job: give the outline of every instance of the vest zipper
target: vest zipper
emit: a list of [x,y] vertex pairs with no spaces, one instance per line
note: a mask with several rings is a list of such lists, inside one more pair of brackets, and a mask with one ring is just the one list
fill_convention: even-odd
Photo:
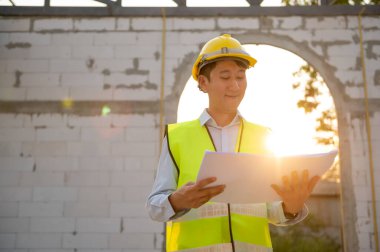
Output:
[[232,227],[231,218],[230,203],[227,204],[228,208],[228,214],[229,228],[230,238],[232,246],[232,252],[235,252],[234,240],[233,238]]
[[[229,231],[232,248],[232,252],[235,252],[235,248],[233,236],[232,230],[231,213],[230,207],[230,203],[227,204],[228,209],[228,213]],[[241,121],[241,127],[239,130],[240,135],[239,138],[238,143],[238,147],[237,152],[240,152],[240,150],[242,139],[243,132],[244,128],[244,124],[242,118]],[[215,151],[217,151],[217,150],[212,137],[208,128],[206,124],[205,127],[206,129]]]

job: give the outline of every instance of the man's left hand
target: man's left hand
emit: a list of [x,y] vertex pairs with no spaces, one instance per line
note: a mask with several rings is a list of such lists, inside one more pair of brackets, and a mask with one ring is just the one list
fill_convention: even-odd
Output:
[[316,184],[320,180],[320,176],[314,176],[309,181],[309,174],[307,169],[303,170],[301,178],[300,178],[297,171],[293,171],[290,176],[283,176],[282,178],[283,186],[281,187],[275,184],[271,185],[271,186],[282,199],[283,200],[284,212],[292,214],[295,214],[301,211],[303,207],[306,200],[307,200]]

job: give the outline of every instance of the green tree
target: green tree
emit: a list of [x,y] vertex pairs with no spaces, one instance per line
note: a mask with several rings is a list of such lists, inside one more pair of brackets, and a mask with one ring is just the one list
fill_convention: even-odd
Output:
[[270,229],[272,241],[273,251],[276,252],[306,252],[335,252],[340,251],[340,245],[336,238],[330,237],[325,231],[325,225],[311,214],[309,214],[306,219],[299,223],[295,225],[277,227],[277,226],[270,225]]
[[[327,145],[336,148],[338,147],[339,141],[337,127],[337,119],[335,107],[332,105],[328,107],[324,106],[327,100],[332,99],[331,95],[324,80],[314,68],[308,64],[304,64],[295,72],[293,74],[297,81],[293,85],[293,89],[301,91],[301,97],[297,103],[298,107],[304,110],[305,114],[309,114],[313,113],[316,114],[316,125],[315,127],[317,134],[315,138],[318,144]],[[324,179],[336,181],[339,181],[339,162],[337,161],[326,175]]]
[[331,95],[328,90],[327,86],[323,79],[315,69],[308,64],[305,64],[300,67],[298,71],[294,72],[293,75],[297,81],[293,85],[293,89],[301,91],[303,95],[297,103],[298,107],[304,110],[305,114],[314,113],[318,113],[316,130],[318,134],[317,133],[316,139],[319,144],[330,145],[337,147],[338,143],[337,120],[334,106],[322,109],[319,108],[324,99],[332,99]]

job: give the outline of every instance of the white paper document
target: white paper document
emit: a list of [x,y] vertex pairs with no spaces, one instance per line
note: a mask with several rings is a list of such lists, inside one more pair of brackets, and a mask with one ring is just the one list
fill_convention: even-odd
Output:
[[309,179],[315,175],[322,176],[332,165],[337,154],[336,150],[325,153],[277,157],[273,155],[260,155],[241,153],[234,153],[212,152],[206,151],[199,171],[197,180],[215,176],[217,180],[209,186],[223,184],[227,185],[223,193],[210,200],[215,202],[236,203],[257,203],[277,201],[281,199],[271,187],[272,183],[282,186],[282,176],[286,175],[290,175],[293,170],[297,170],[301,176],[303,170],[309,169]]

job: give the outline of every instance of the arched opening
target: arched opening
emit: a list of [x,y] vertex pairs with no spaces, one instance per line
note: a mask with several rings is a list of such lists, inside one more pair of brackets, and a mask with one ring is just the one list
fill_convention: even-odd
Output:
[[[283,155],[290,154],[298,154],[322,152],[337,147],[329,141],[333,137],[337,138],[337,132],[317,131],[318,123],[325,111],[331,111],[335,115],[335,108],[333,99],[322,77],[316,71],[305,73],[305,67],[309,64],[298,56],[284,49],[267,45],[245,45],[246,50],[259,61],[255,66],[247,71],[248,84],[245,96],[239,108],[242,115],[249,121],[270,127],[276,137],[268,144],[274,153]],[[309,217],[299,225],[283,228],[271,227],[274,250],[286,251],[296,244],[300,244],[313,247],[318,246],[324,251],[334,248],[338,249],[342,246],[341,229],[340,194],[339,190],[340,186],[339,166],[335,165],[324,177],[315,189],[308,202],[310,213]],[[208,95],[198,90],[196,82],[190,77],[184,89],[179,102],[177,115],[178,121],[185,121],[197,118],[208,105]],[[308,105],[318,105],[314,108],[297,106],[309,101]],[[313,75],[313,84],[307,87],[306,84]],[[309,97],[305,98],[305,89],[309,90]],[[336,117],[334,122],[329,126],[336,127]],[[310,97],[310,93],[316,93],[314,97]],[[310,87],[316,88],[310,92]]]
[[[278,47],[294,53],[298,55],[308,62],[318,71],[325,81],[333,98],[337,115],[339,139],[340,173],[341,186],[340,190],[341,196],[342,235],[345,249],[350,249],[353,251],[357,251],[359,247],[356,223],[357,217],[357,213],[353,187],[352,169],[351,146],[349,135],[350,129],[350,125],[346,118],[349,113],[349,101],[345,96],[344,85],[335,75],[336,68],[328,64],[323,56],[319,55],[307,42],[299,42],[295,40],[290,36],[259,32],[251,32],[244,34],[238,34],[234,35],[238,40],[244,44],[264,44]],[[185,56],[179,67],[175,71],[175,84],[171,91],[170,95],[166,97],[165,109],[166,122],[177,122],[177,112],[180,96],[189,78],[193,62],[198,53],[196,51]]]
[[[258,61],[254,68],[248,69],[247,74],[248,84],[246,94],[239,108],[239,110],[247,120],[269,127],[277,136],[281,136],[282,139],[276,139],[276,146],[273,146],[273,151],[279,154],[297,153],[297,151],[308,152],[315,152],[326,149],[326,145],[317,145],[313,138],[316,133],[315,128],[315,123],[320,111],[314,111],[305,115],[302,109],[297,109],[297,100],[302,98],[303,94],[303,90],[295,90],[292,86],[296,81],[303,82],[292,75],[299,70],[301,66],[308,64],[303,59],[292,53],[277,47],[266,45],[245,45],[245,47]],[[197,118],[204,109],[208,106],[208,100],[207,95],[199,91],[196,83],[190,76],[179,101],[177,116],[177,121],[184,121]],[[322,82],[317,88],[321,93],[318,98],[322,100],[319,105],[322,109],[331,108],[335,110],[334,103],[326,85]],[[299,76],[304,79],[306,76]]]

